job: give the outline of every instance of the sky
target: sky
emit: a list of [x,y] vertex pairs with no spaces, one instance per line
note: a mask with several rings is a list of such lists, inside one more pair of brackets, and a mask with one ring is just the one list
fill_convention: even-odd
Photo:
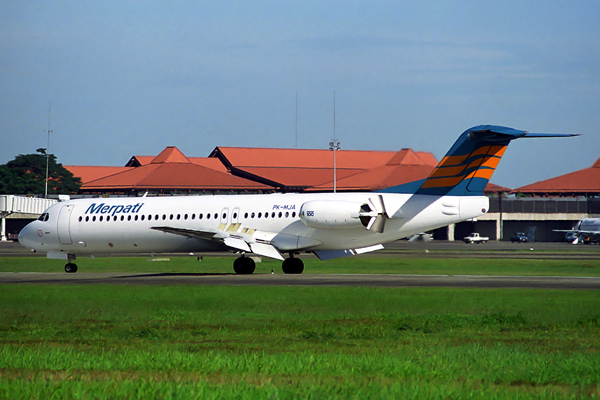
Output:
[[579,133],[582,137],[517,140],[510,145],[491,182],[514,188],[591,166],[600,155],[600,1],[460,1],[309,1],[78,1],[0,0],[0,165],[46,146],[50,129],[50,150],[63,165],[94,165],[123,166],[134,155],[158,155],[166,146],[176,146],[188,157],[205,157],[217,146],[326,149],[334,134],[345,150],[397,150],[404,148],[431,152],[440,160],[462,132],[478,124],[498,124],[532,132]]

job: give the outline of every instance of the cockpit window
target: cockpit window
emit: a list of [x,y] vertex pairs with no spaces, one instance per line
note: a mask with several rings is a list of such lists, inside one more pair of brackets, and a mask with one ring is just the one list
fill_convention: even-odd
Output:
[[38,219],[39,221],[46,222],[49,220],[49,214],[47,213],[42,213],[40,217]]

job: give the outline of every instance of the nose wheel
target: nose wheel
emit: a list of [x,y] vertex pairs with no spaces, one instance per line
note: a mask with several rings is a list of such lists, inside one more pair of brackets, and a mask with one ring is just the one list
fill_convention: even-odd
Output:
[[78,268],[77,264],[69,262],[65,266],[65,272],[68,273],[73,273],[77,272]]

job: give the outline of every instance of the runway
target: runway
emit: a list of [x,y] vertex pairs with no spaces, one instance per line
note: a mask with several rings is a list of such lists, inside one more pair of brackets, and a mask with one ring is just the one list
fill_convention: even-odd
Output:
[[[286,275],[281,273],[242,275],[229,274],[175,273],[85,273],[67,274],[63,272],[49,273],[10,273],[0,273],[0,284],[84,284],[149,285],[226,285],[265,286],[326,286],[341,287],[345,286],[382,287],[445,287],[468,288],[528,288],[551,289],[577,289],[600,290],[600,277],[545,277],[523,276],[487,276],[368,274],[363,275],[321,274]],[[537,243],[515,244],[508,242],[491,242],[484,245],[468,245],[458,242],[409,243],[405,240],[387,244],[384,250],[363,255],[361,257],[409,257],[450,258],[560,259],[566,259],[583,261],[600,259],[600,246],[575,246],[565,243]],[[33,253],[16,243],[1,243],[0,248],[0,257],[44,256],[46,255]],[[218,254],[233,257],[231,253]]]
[[97,284],[130,285],[210,285],[233,286],[298,286],[315,287],[319,286],[340,287],[367,287],[390,288],[425,287],[484,288],[515,288],[600,290],[600,277],[555,277],[521,276],[426,275],[356,274],[304,274],[300,275],[268,274],[237,275],[233,274],[208,274],[162,273],[158,274],[96,273],[79,273],[75,274],[57,273],[0,273],[0,285],[9,284],[31,285],[40,284],[89,285]]

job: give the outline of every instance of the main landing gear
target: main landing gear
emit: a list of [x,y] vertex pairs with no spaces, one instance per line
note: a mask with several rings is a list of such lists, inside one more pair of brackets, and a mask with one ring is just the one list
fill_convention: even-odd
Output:
[[[244,255],[235,259],[233,266],[234,270],[236,274],[252,274],[255,270],[255,263],[253,259]],[[304,265],[302,260],[298,258],[294,258],[292,253],[289,258],[284,260],[282,264],[282,269],[285,274],[301,274],[304,269]]]
[[253,259],[243,255],[237,258],[234,262],[233,267],[236,274],[252,274],[255,270],[255,263]]
[[302,260],[298,258],[294,258],[292,253],[291,255],[290,253],[290,258],[284,260],[282,264],[282,269],[285,274],[300,274],[302,273],[304,269],[304,265]]

